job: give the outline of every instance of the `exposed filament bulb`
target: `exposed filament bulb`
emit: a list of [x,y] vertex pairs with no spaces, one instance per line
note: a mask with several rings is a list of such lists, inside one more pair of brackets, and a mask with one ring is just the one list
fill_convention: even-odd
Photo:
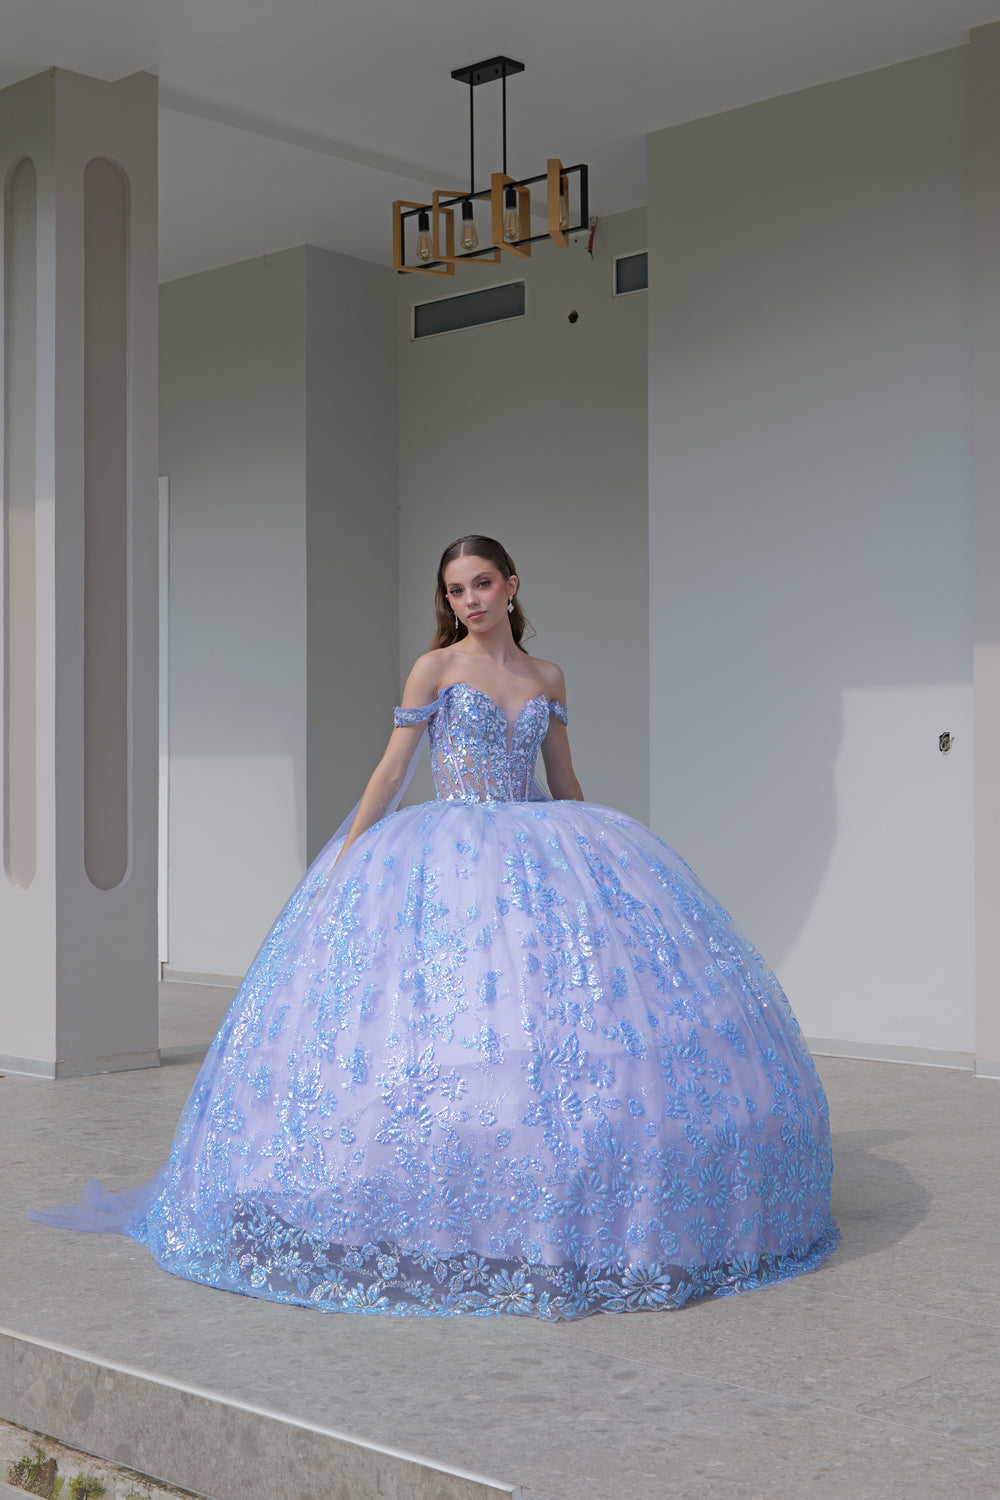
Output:
[[432,245],[430,231],[429,214],[425,211],[421,211],[418,216],[418,233],[416,254],[418,259],[425,262],[430,260],[432,256]]
[[475,250],[478,246],[479,239],[474,220],[474,208],[471,199],[463,199],[461,214],[462,223],[460,241],[463,248],[467,251]]
[[566,178],[561,175],[558,208],[558,222],[560,230],[564,231],[568,229],[570,221],[569,212],[568,185]]
[[505,208],[503,222],[503,229],[504,239],[509,242],[515,242],[520,239],[520,224],[516,190],[508,186],[505,190]]

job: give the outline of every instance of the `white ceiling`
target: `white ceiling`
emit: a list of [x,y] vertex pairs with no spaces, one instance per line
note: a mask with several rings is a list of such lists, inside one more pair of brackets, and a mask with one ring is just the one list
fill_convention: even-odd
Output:
[[[388,263],[391,259],[390,204],[395,197],[425,199],[431,187],[464,186],[467,174],[467,91],[449,77],[452,69],[502,52],[526,63],[526,72],[508,82],[510,167],[515,176],[541,171],[549,154],[591,165],[591,211],[604,215],[644,203],[644,136],[651,130],[965,43],[970,28],[1000,18],[1000,0],[615,0],[504,0],[201,0],[2,0],[0,87],[55,64],[110,80],[144,69],[159,74],[161,89],[161,275],[166,279],[305,242]],[[477,89],[478,157],[483,173],[497,166],[499,85]]]

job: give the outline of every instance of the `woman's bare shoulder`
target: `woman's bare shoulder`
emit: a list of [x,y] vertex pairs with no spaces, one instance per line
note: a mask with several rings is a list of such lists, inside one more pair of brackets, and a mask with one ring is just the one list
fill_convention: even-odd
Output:
[[432,701],[436,696],[444,675],[447,656],[447,648],[438,648],[427,652],[416,659],[408,676],[404,691],[403,707],[421,707]]
[[412,670],[441,670],[443,663],[449,658],[451,647],[432,648],[415,659]]
[[562,670],[556,663],[538,658],[532,658],[532,663],[545,688],[546,695],[561,702],[565,701],[565,678]]

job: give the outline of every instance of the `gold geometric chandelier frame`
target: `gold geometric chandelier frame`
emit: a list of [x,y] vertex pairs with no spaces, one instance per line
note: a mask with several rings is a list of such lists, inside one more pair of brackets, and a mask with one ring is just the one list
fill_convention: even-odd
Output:
[[[497,57],[453,71],[452,77],[470,86],[470,185],[467,191],[435,189],[429,204],[397,199],[393,206],[393,264],[398,272],[452,277],[457,264],[498,266],[506,254],[521,259],[530,257],[532,244],[548,239],[559,248],[568,247],[570,235],[589,228],[589,186],[587,165],[564,167],[558,158],[549,158],[544,173],[516,180],[507,173],[507,117],[506,84],[508,76],[524,71],[524,65],[506,57]],[[475,176],[474,90],[478,85],[498,80],[502,83],[502,170],[491,174],[489,188],[476,189]],[[544,184],[547,228],[544,233],[531,234],[532,189]],[[474,213],[476,203],[489,204],[489,244],[480,246]]]

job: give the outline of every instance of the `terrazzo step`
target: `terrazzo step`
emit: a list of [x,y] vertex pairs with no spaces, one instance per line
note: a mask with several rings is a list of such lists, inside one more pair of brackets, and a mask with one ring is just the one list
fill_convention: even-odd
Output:
[[[272,1500],[478,1500],[521,1500],[520,1488],[330,1430],[314,1427],[278,1412],[243,1405],[213,1393],[89,1356],[82,1352],[0,1329],[0,1431],[22,1430],[29,1464],[37,1446],[47,1463],[52,1457],[44,1445],[49,1440],[69,1451],[68,1470],[75,1456],[96,1458],[109,1474],[123,1474],[121,1489],[104,1484],[106,1500],[131,1500],[130,1494],[148,1500],[184,1495],[206,1500],[244,1500],[251,1494]],[[5,1463],[0,1470],[0,1500],[41,1491],[9,1483],[16,1475]]]

